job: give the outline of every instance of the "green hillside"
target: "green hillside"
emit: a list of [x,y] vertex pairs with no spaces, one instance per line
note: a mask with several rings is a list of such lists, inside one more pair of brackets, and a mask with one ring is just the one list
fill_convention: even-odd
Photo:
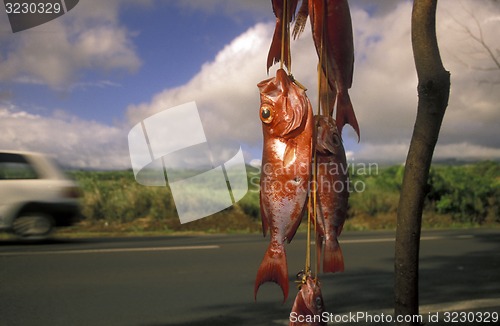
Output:
[[[132,171],[73,171],[69,173],[80,185],[83,191],[82,206],[86,220],[77,229],[89,231],[136,232],[148,231],[171,232],[191,231],[212,232],[260,232],[259,183],[259,169],[248,167],[249,193],[235,205],[223,211],[203,219],[182,225],[179,222],[172,195],[168,187],[147,187],[136,183]],[[430,171],[423,221],[424,227],[445,227],[493,225],[500,225],[500,163],[488,161],[471,164],[457,165],[435,164]],[[394,229],[404,166],[393,166],[380,168],[376,165],[366,165],[360,164],[350,166],[350,192],[349,213],[346,229]]]

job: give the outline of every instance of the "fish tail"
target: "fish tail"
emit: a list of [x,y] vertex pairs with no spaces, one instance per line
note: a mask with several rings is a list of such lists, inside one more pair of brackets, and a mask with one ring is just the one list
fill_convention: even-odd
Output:
[[350,97],[347,91],[338,91],[338,100],[336,116],[336,121],[338,130],[341,135],[342,133],[342,129],[345,124],[351,125],[356,132],[358,139],[358,143],[360,139],[360,133],[358,123],[354,111]]
[[[281,61],[282,45],[282,40],[281,23],[278,23],[276,28],[271,44],[267,60],[267,71],[269,74],[269,68],[274,64]],[[289,69],[289,56],[290,46],[287,40],[285,40],[284,51],[283,56],[284,60],[283,64]]]
[[283,302],[285,302],[288,296],[289,289],[288,278],[288,271],[285,250],[282,243],[277,251],[271,242],[265,254],[262,262],[257,273],[254,289],[254,299],[256,300],[258,290],[261,285],[266,282],[275,282],[280,286],[283,292],[284,298]]
[[331,273],[340,272],[344,272],[344,261],[342,251],[340,245],[336,236],[332,239],[327,239],[325,245],[323,264],[323,273],[333,272]]
[[[281,60],[282,37],[282,20],[277,20],[275,29],[271,44],[268,55],[267,60],[267,71],[269,74],[269,69],[273,64]],[[286,52],[284,55],[286,62],[288,56]],[[287,47],[285,43],[285,52],[287,51]]]
[[269,223],[267,215],[265,208],[266,207],[263,203],[263,195],[261,194],[259,199],[260,205],[261,220],[262,224],[262,228],[263,236],[265,237],[269,228]]

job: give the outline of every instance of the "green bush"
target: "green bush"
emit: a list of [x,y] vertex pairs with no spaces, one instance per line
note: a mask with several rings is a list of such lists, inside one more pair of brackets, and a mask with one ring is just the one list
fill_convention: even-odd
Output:
[[96,220],[102,220],[112,222],[129,222],[138,218],[165,219],[177,215],[172,200],[171,194],[168,187],[146,187],[139,184],[134,180],[133,174],[129,171],[94,172],[92,171],[79,171],[71,173],[82,188],[83,194],[82,202],[83,212],[87,219]]
[[[142,219],[146,219],[175,230],[208,228],[215,230],[223,227],[252,229],[256,225],[260,225],[260,215],[258,169],[248,170],[249,182],[249,192],[231,209],[218,213],[202,222],[188,224],[181,226],[178,219],[172,195],[169,187],[148,187],[137,184],[131,171],[111,171],[107,172],[87,171],[74,171],[70,173],[79,183],[83,192],[82,203],[84,214],[89,221],[111,223],[126,223]],[[454,222],[480,224],[486,222],[500,222],[500,163],[488,161],[462,166],[440,165],[433,166],[429,174],[428,191],[426,198],[425,212],[435,217],[442,216],[451,216]],[[372,174],[366,173],[356,174],[356,170],[351,170],[350,183],[352,187],[349,202],[349,217],[363,216],[374,219],[381,216],[395,215],[397,211],[402,180],[405,167],[400,165],[381,169]],[[229,215],[239,220],[228,222]],[[227,224],[218,227],[217,223]]]
[[375,217],[380,214],[395,213],[397,210],[402,177],[401,166],[395,166],[382,169],[376,174],[362,175],[350,175],[351,185],[358,185],[352,187],[349,204],[351,209],[351,217],[361,214]]
[[430,173],[430,190],[427,198],[430,202],[435,204],[437,212],[443,214],[451,214],[454,220],[460,222],[475,223],[482,224],[490,214],[494,220],[499,221],[499,190],[500,164],[492,161],[487,161],[471,165],[463,166],[441,166],[433,168]]

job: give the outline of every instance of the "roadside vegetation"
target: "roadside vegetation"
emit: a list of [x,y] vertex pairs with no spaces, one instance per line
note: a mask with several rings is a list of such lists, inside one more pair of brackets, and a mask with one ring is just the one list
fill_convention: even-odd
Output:
[[[226,232],[260,232],[261,227],[258,189],[259,179],[259,170],[248,166],[249,190],[246,196],[235,205],[223,211],[203,219],[182,225],[179,221],[170,189],[166,187],[147,187],[136,183],[132,171],[73,171],[69,173],[80,184],[83,193],[82,206],[86,220],[76,227],[67,231],[118,233],[124,232],[141,233],[206,232],[211,233]],[[461,165],[445,165],[435,164],[430,172],[423,219],[423,228],[443,227],[500,226],[500,163],[488,161],[473,164]],[[345,228],[358,230],[373,229],[394,229],[396,225],[396,215],[404,166],[382,167],[368,170],[354,165],[349,171],[351,189],[349,215]]]

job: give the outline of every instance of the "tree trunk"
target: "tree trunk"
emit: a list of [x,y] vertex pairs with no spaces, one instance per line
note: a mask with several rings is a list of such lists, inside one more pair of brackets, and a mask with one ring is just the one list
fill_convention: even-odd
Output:
[[[417,115],[406,163],[397,216],[397,225],[395,251],[395,315],[417,315],[419,303],[418,298],[418,271],[419,247],[423,205],[426,193],[428,176],[434,150],[438,137],[442,121],[448,102],[450,86],[450,74],[443,67],[436,38],[435,23],[437,0],[414,0],[412,15],[412,42],[414,57],[418,78],[418,102]],[[418,325],[416,321],[399,322],[398,325]]]

